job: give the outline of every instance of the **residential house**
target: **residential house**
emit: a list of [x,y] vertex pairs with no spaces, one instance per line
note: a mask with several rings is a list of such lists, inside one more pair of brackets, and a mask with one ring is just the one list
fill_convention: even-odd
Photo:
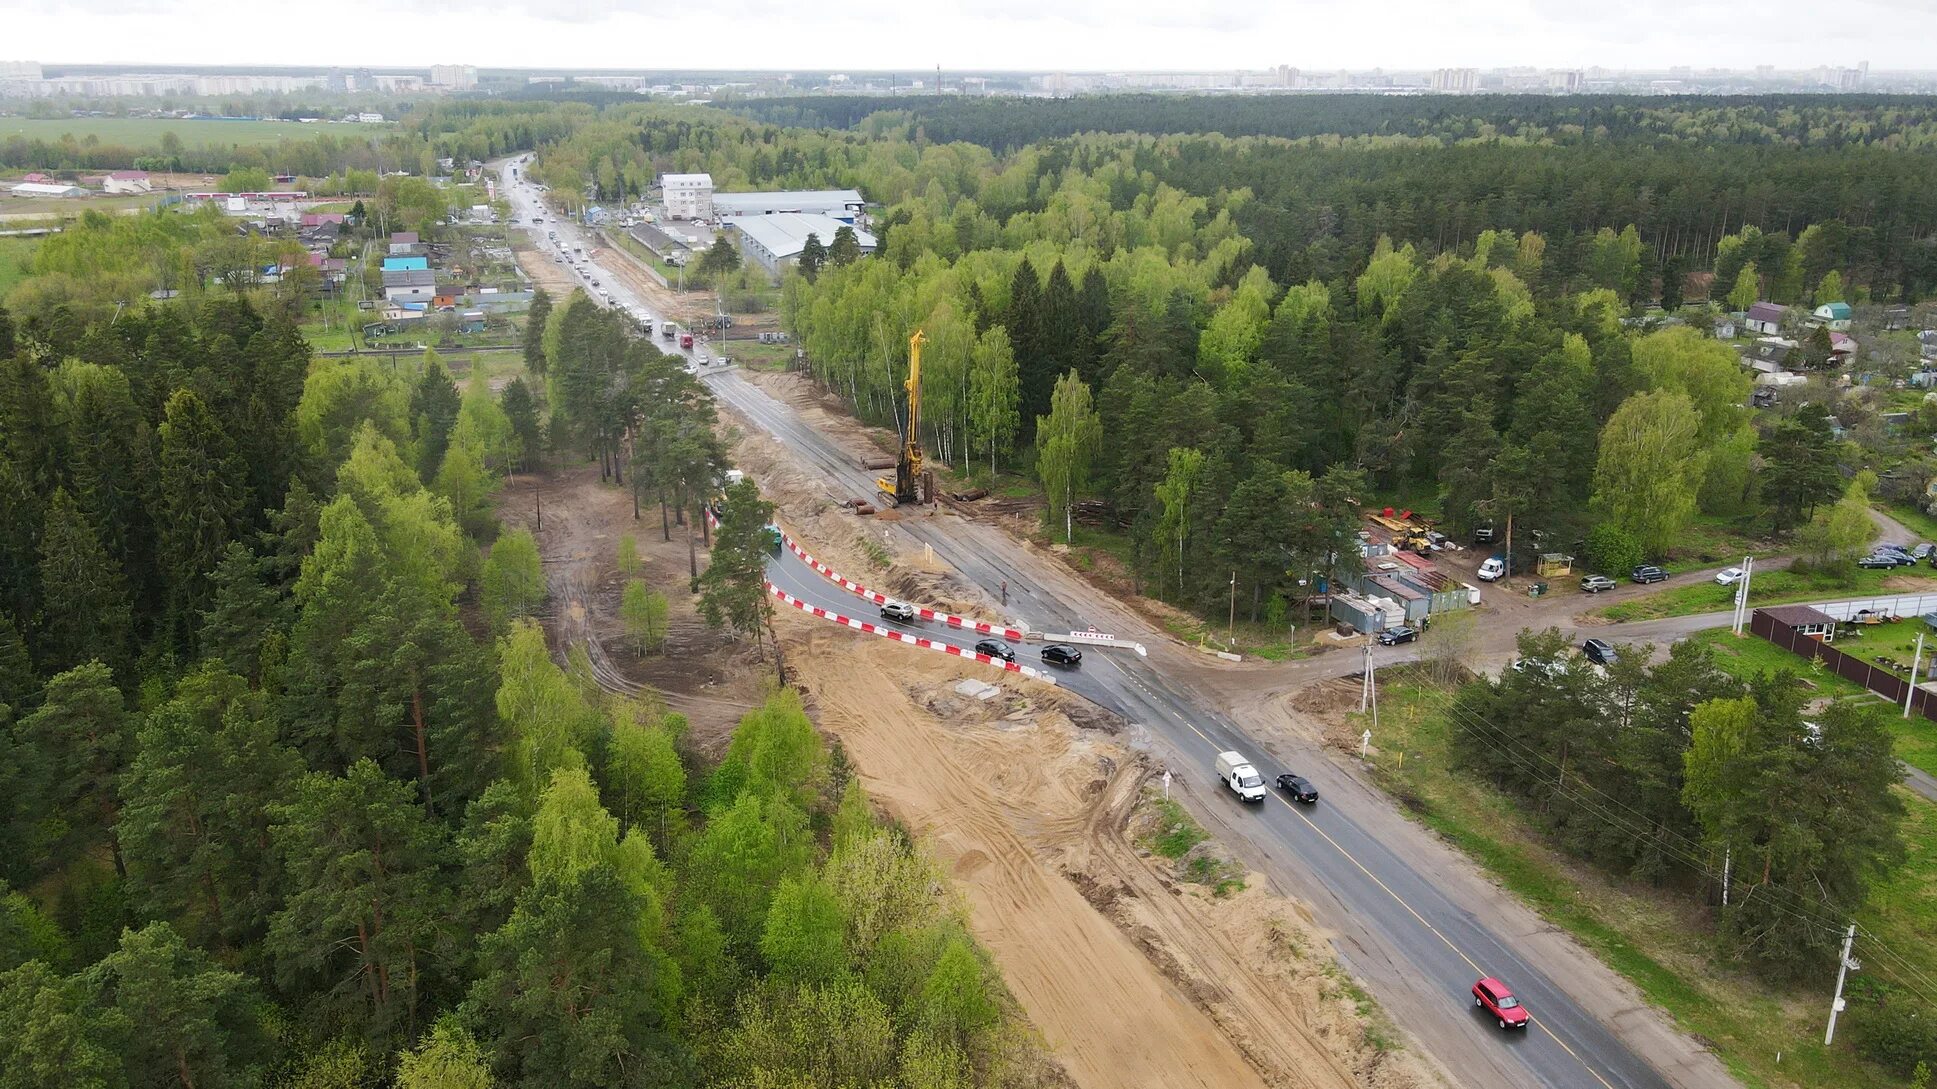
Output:
[[1829,334],[1831,346],[1831,366],[1841,367],[1846,366],[1854,360],[1858,346],[1856,339],[1846,333],[1833,332]]
[[1814,637],[1826,642],[1833,641],[1836,623],[1831,616],[1805,604],[1754,609],[1755,618],[1765,618],[1781,631],[1792,634]]
[[1922,330],[1917,335],[1920,358],[1927,360],[1937,360],[1937,330]]
[[[1795,341],[1772,337],[1761,339],[1751,346],[1744,358],[1745,364],[1758,373],[1776,373],[1787,369],[1792,355],[1798,346]],[[1795,361],[1800,362],[1800,357]]]
[[103,191],[108,194],[143,194],[151,192],[153,187],[147,172],[136,170],[110,172],[101,179]]
[[1903,330],[1909,328],[1910,314],[1909,308],[1904,306],[1891,306],[1884,309],[1883,320],[1883,327],[1885,331],[1892,331]]
[[417,232],[392,232],[389,241],[392,245],[407,244],[417,244],[421,241]]
[[1713,328],[1713,334],[1716,339],[1723,340],[1733,340],[1737,335],[1737,326],[1733,318],[1725,317],[1716,322]]
[[1812,314],[1812,321],[1825,325],[1832,331],[1847,332],[1851,326],[1853,318],[1853,312],[1849,304],[1842,302],[1830,302],[1817,307]]
[[385,299],[393,302],[408,300],[426,303],[432,299],[436,287],[433,273],[425,269],[382,271],[382,283]]
[[483,310],[468,310],[461,313],[458,328],[459,333],[481,333],[485,331],[486,325],[486,317]]
[[1781,324],[1787,312],[1787,308],[1781,305],[1768,302],[1757,302],[1748,309],[1745,316],[1745,324],[1751,332],[1772,335],[1781,332]]
[[45,184],[55,181],[52,177],[44,173],[36,172],[23,175],[22,182],[29,183]]

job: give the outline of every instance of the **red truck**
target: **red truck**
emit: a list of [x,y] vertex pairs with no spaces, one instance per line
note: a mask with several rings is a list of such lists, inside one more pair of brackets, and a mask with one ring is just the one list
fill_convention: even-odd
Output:
[[679,338],[679,344],[682,349],[691,349],[694,344],[694,336],[690,333],[682,333]]

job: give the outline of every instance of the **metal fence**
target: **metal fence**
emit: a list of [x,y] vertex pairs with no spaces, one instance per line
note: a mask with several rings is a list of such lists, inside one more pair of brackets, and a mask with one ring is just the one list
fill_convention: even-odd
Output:
[[1914,689],[1908,680],[1894,671],[1845,653],[1816,636],[1802,634],[1768,616],[1762,610],[1754,610],[1751,616],[1749,627],[1750,632],[1791,653],[1821,663],[1832,672],[1902,707],[1907,692],[1911,698],[1911,709],[1927,719],[1937,721],[1937,693],[1920,687]]

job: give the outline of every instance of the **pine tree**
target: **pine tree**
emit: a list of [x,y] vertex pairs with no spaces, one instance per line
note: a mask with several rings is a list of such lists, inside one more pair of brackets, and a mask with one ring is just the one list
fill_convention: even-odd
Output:
[[168,608],[180,643],[191,643],[189,626],[207,606],[212,592],[211,577],[239,523],[247,483],[232,445],[201,398],[183,389],[169,399],[160,430],[160,480],[153,517],[158,535],[158,562],[168,590]]
[[55,674],[94,659],[103,661],[126,681],[131,623],[129,596],[119,567],[100,546],[91,525],[65,488],[58,488],[49,505],[40,558],[43,591],[48,605],[43,614],[37,643],[45,670]]
[[847,266],[858,260],[861,255],[857,236],[852,226],[845,225],[837,230],[829,245],[827,255],[827,264],[837,268]]
[[699,578],[701,615],[711,627],[729,627],[742,636],[752,636],[758,645],[762,632],[771,626],[771,599],[765,589],[765,567],[774,542],[768,527],[775,507],[761,498],[757,485],[749,478],[728,487],[724,500],[725,516],[715,537],[710,564]]
[[31,709],[30,705],[38,691],[39,685],[25,642],[16,624],[8,613],[0,608],[0,706],[7,709],[0,712],[0,724],[21,718]]
[[107,846],[112,852],[117,872],[125,876],[125,867],[114,831],[120,807],[119,780],[129,758],[133,739],[123,700],[107,666],[92,661],[53,677],[47,684],[40,708],[20,721],[17,728],[22,764],[29,770],[34,792],[31,811],[55,839],[44,857],[49,868],[66,864],[89,850]]
[[809,283],[815,282],[821,269],[827,258],[827,249],[816,233],[810,232],[803,244],[803,248],[797,260],[797,268]]
[[139,930],[124,930],[116,951],[85,972],[85,980],[98,1000],[139,1030],[128,1034],[123,1057],[131,1085],[190,1085],[196,1089],[235,1089],[255,1085],[273,1055],[267,1005],[246,976],[224,968],[202,950],[191,947],[165,923],[153,923]]
[[445,851],[440,834],[417,806],[410,786],[387,777],[372,760],[355,762],[342,778],[316,772],[300,780],[290,801],[274,808],[273,838],[284,868],[285,906],[272,917],[266,945],[281,978],[296,986],[315,986],[328,994],[327,1005],[360,1014],[373,1034],[411,1033],[425,993],[436,983],[434,954],[450,904],[438,871]]
[[33,492],[44,495],[54,488],[64,456],[64,444],[60,424],[65,415],[56,409],[47,373],[30,353],[24,352],[0,359],[0,460],[8,460]]

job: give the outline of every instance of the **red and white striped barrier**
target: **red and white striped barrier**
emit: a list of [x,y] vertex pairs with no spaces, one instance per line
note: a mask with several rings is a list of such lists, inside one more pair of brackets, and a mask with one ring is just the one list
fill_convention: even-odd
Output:
[[[782,537],[784,543],[800,560],[826,578],[845,589],[878,605],[897,599],[876,592],[843,576],[811,555],[794,539],[783,530]],[[915,606],[919,618],[929,621],[940,621],[949,626],[1019,642],[1025,640],[1025,633],[1017,629],[1000,626],[958,615],[941,612],[922,606]]]
[[888,639],[922,648],[977,661],[1054,685],[1055,679],[1040,670],[935,640],[909,634],[890,627],[842,615],[805,602],[768,582],[767,589],[772,596],[797,609],[823,619]]

